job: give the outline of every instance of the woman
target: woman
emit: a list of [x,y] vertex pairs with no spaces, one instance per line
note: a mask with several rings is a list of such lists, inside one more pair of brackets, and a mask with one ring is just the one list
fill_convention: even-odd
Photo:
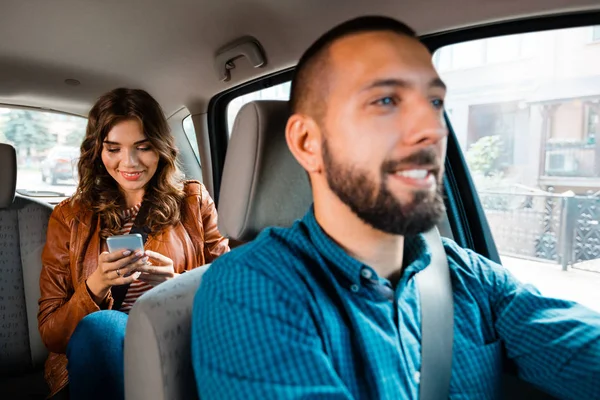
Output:
[[[153,287],[180,274],[209,262],[229,250],[228,241],[217,231],[217,215],[214,203],[203,185],[196,181],[184,181],[176,163],[177,151],[165,117],[158,103],[144,90],[116,89],[102,96],[91,110],[78,164],[79,182],[75,195],[59,204],[52,213],[48,227],[46,244],[42,256],[43,267],[40,279],[41,297],[39,303],[38,324],[43,341],[51,353],[46,363],[45,377],[50,387],[50,396],[78,399],[102,398],[118,399],[124,397],[123,368],[123,343],[128,311],[139,296]],[[143,251],[134,252],[124,251],[109,252],[105,241],[110,236],[130,233],[133,225],[147,237]]]

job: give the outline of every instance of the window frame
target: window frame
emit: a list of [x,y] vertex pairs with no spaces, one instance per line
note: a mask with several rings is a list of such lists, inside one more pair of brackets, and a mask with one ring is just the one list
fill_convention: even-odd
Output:
[[[446,163],[445,185],[447,200],[448,217],[455,240],[461,247],[469,248],[493,261],[500,262],[500,257],[462,150],[446,114],[449,133]],[[600,10],[594,10],[521,18],[480,25],[421,36],[421,40],[433,54],[442,47],[463,42],[500,36],[600,25]],[[219,191],[228,138],[227,127],[227,106],[233,98],[255,91],[273,86],[291,79],[293,75],[293,67],[230,89],[214,96],[210,101],[208,111],[209,119],[208,123],[213,167],[213,176],[216,198]]]
[[[448,209],[448,217],[457,242],[461,246],[469,248],[494,261],[500,263],[500,257],[491,232],[486,216],[462,151],[454,133],[453,127],[447,117],[449,133],[448,146],[446,162],[447,178],[450,182],[453,197],[448,203],[456,202],[453,209]],[[600,21],[600,10],[592,11],[576,12],[517,19],[422,36],[421,39],[433,55],[441,47],[463,42],[502,36],[598,25]]]
[[221,180],[229,137],[227,115],[227,109],[231,100],[246,94],[268,88],[291,80],[293,76],[294,68],[288,68],[288,69],[264,76],[222,92],[214,96],[210,101],[208,107],[208,134],[212,164],[214,194],[213,198],[218,207]]

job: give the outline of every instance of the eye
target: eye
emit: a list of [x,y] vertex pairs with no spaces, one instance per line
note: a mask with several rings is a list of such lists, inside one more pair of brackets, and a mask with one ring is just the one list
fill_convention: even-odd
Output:
[[397,104],[398,102],[396,98],[392,96],[386,96],[379,99],[374,102],[375,105],[388,106],[393,106]]
[[140,151],[147,152],[145,151],[150,151],[151,149],[152,148],[148,146],[145,146],[141,147],[136,148]]
[[120,149],[118,148],[109,148],[108,147],[107,152],[112,153],[116,153],[120,151]]
[[431,102],[434,107],[435,108],[440,110],[443,109],[444,105],[444,100],[442,99],[433,99]]

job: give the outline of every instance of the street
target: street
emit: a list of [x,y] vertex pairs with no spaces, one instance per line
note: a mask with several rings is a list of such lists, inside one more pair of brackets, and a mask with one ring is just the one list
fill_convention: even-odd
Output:
[[505,256],[501,256],[502,263],[514,276],[522,282],[531,284],[537,287],[543,295],[553,297],[575,301],[600,313],[600,273],[571,268],[567,271],[563,271],[560,265],[534,261]]

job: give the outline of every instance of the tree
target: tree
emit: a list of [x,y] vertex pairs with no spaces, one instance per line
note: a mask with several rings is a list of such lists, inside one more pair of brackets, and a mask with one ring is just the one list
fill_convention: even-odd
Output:
[[49,132],[48,127],[48,119],[45,113],[27,110],[11,110],[7,117],[3,123],[3,131],[5,139],[16,147],[18,152],[25,150],[28,157],[33,149],[40,152],[48,149],[56,144],[56,137]]
[[499,166],[499,160],[503,150],[503,142],[499,135],[495,135],[481,138],[470,146],[466,154],[466,158],[470,169],[473,174],[479,174],[487,177],[500,174],[501,170]]
[[65,139],[65,144],[68,146],[79,147],[81,144],[83,140],[85,131],[78,130],[74,130],[67,134],[67,135]]

